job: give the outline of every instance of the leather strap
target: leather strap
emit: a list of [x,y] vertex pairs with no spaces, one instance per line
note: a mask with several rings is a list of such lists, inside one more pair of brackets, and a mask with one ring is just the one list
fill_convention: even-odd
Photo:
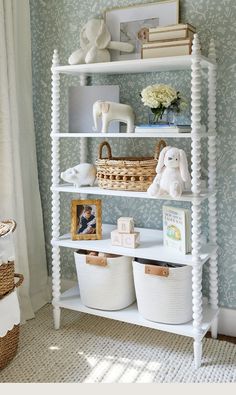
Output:
[[86,264],[101,266],[105,267],[106,265],[107,267],[107,259],[106,257],[92,256],[88,256],[90,255],[86,256]]
[[156,276],[168,277],[169,275],[169,269],[168,267],[164,267],[151,265],[145,265],[145,274],[158,275]]

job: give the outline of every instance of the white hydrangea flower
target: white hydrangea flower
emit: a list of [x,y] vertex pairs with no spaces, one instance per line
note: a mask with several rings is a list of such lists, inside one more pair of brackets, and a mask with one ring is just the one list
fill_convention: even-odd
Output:
[[142,101],[144,105],[149,107],[152,108],[158,108],[162,106],[166,108],[168,108],[171,104],[177,97],[177,93],[174,89],[167,85],[159,84],[155,84],[157,85],[151,85],[143,89],[141,93]]

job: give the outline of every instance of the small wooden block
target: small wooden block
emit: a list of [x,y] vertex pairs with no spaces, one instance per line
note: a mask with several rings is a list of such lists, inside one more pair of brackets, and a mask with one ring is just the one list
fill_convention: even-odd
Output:
[[117,246],[121,246],[122,244],[122,234],[118,232],[117,228],[116,230],[111,231],[111,241],[112,245]]
[[140,243],[140,233],[138,232],[133,232],[135,233],[126,234],[122,234],[122,245],[123,247],[132,248],[136,248]]
[[118,230],[121,233],[127,233],[129,234],[134,232],[134,221],[132,217],[120,217],[117,222]]

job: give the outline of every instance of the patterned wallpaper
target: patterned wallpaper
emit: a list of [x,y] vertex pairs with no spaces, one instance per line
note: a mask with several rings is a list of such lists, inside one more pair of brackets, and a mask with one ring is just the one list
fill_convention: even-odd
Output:
[[[236,0],[180,0],[180,21],[190,23],[196,26],[201,40],[203,54],[207,53],[209,40],[213,36],[216,44],[218,57],[217,119],[218,134],[217,171],[218,191],[219,269],[219,297],[221,306],[236,308],[236,267],[235,263],[236,249],[235,237],[236,227],[236,166],[235,159],[236,143],[235,139],[236,121],[236,82],[235,78],[236,66],[236,35],[234,27],[236,14]],[[51,77],[50,72],[53,49],[58,48],[61,64],[67,64],[68,55],[79,46],[79,32],[84,23],[92,16],[100,17],[104,10],[117,6],[142,3],[140,0],[99,0],[90,0],[88,5],[88,0],[30,0],[31,12],[33,69],[34,112],[40,188],[43,210],[47,254],[49,270],[51,270],[51,224],[50,179],[51,175],[50,162],[50,147]],[[143,87],[156,82],[168,83],[178,89],[188,98],[190,97],[190,71],[186,72],[109,76],[95,77],[92,84],[120,84],[121,102],[132,104],[139,121],[145,121],[147,113],[140,101],[139,93]],[[103,222],[114,223],[120,215],[133,215],[137,226],[161,228],[161,203],[147,200],[116,198],[103,198]],[[152,155],[156,139],[130,139],[128,144],[120,139],[111,142],[114,155]],[[61,170],[79,163],[79,141],[63,141],[61,145]],[[79,79],[63,76],[61,80],[61,131],[67,130],[67,88],[71,85],[79,85]],[[70,225],[70,200],[76,196],[63,194],[61,201],[62,207],[61,232],[68,232]],[[62,249],[62,276],[70,279],[75,278],[75,272],[72,252]],[[96,157],[99,141],[90,139],[88,161],[94,161]],[[174,144],[185,149],[189,158],[190,144],[179,138]],[[206,264],[204,271],[204,294],[208,293],[208,269]],[[206,142],[202,141],[204,164],[207,150]],[[204,219],[207,213],[207,205],[204,205],[202,210]],[[206,91],[207,81],[203,75],[203,90]],[[203,233],[207,235],[207,227],[204,223]],[[205,106],[203,102],[203,114]]]

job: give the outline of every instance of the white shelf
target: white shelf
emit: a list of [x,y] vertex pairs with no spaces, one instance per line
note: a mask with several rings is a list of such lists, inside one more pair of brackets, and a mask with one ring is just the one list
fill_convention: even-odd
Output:
[[[110,234],[112,230],[116,229],[116,225],[102,224],[102,240],[80,240],[72,241],[70,234],[65,234],[58,239],[53,241],[52,244],[57,246],[75,249],[82,249],[128,256],[160,261],[163,262],[167,262],[177,264],[193,265],[192,259],[192,255],[190,254],[185,255],[175,250],[163,246],[163,235],[162,231],[154,229],[136,228],[136,230],[140,232],[140,246],[136,249],[113,246],[111,243]],[[212,253],[216,250],[216,246],[207,244],[202,248],[200,257],[202,265],[209,259]]]
[[[174,132],[168,131],[165,128],[165,131],[152,132],[128,133],[72,133],[56,133],[51,136],[53,138],[83,138],[87,137],[92,138],[104,138],[102,139],[111,138],[195,138],[194,134],[189,132],[181,133]],[[198,135],[202,138],[206,138],[210,136],[211,135],[205,132],[203,132]]]
[[94,195],[111,196],[127,197],[144,199],[163,200],[192,202],[197,200],[203,201],[216,193],[213,191],[204,191],[199,195],[195,195],[190,192],[184,192],[179,199],[175,199],[168,195],[164,195],[159,197],[153,197],[149,196],[146,192],[126,191],[118,190],[103,189],[98,187],[75,187],[70,184],[62,184],[55,187],[51,189],[59,192],[74,193]]
[[[88,308],[82,304],[79,294],[79,288],[75,287],[64,292],[61,296],[60,301],[54,304],[56,306],[73,310],[98,316],[134,324],[145,327],[150,328],[190,337],[194,337],[194,332],[192,324],[192,321],[184,324],[173,325],[157,323],[145,319],[139,314],[136,303],[122,310],[116,311],[106,311]],[[202,338],[210,328],[212,322],[217,315],[219,310],[214,310],[208,306],[204,306],[203,311],[202,334],[201,332]]]
[[[178,56],[166,57],[150,59],[140,59],[120,61],[109,62],[88,64],[72,65],[63,65],[55,67],[55,71],[59,72],[59,73],[75,75],[82,74],[90,75],[95,73],[102,74],[124,74],[129,73],[133,74],[138,73],[145,73],[163,71],[183,70],[191,68],[191,63],[192,57],[190,54],[185,56]],[[207,58],[201,55],[201,68],[207,68],[214,63]]]

